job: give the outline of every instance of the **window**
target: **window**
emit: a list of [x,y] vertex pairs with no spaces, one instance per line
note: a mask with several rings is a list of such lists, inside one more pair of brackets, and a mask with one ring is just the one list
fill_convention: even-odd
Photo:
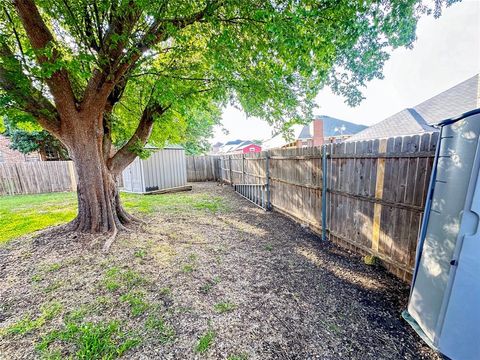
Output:
[[27,154],[23,155],[25,156],[25,161],[28,162],[34,162],[39,161],[39,158],[38,153],[30,153],[32,154]]
[[254,147],[250,147],[249,150],[249,152],[255,152],[256,148]]

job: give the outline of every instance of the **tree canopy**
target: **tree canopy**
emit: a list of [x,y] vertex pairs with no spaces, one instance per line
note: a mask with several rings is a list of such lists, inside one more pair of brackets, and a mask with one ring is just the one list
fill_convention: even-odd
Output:
[[[157,116],[150,141],[155,144],[186,143],[193,149],[203,147],[213,125],[219,122],[222,107],[229,103],[242,108],[249,115],[264,118],[279,129],[310,117],[314,98],[322,86],[328,85],[351,105],[357,104],[362,100],[361,89],[370,79],[379,78],[390,48],[413,45],[418,16],[433,10],[435,15],[440,15],[442,1],[436,0],[431,8],[417,0],[363,1],[265,1],[261,0],[227,1],[63,0],[36,0],[35,4],[52,37],[32,42],[22,24],[22,16],[14,8],[27,1],[4,1],[1,17],[0,110],[15,122],[37,122],[40,115],[50,118],[62,117],[53,104],[58,96],[49,86],[55,76],[66,81],[58,91],[71,93],[76,107],[86,102],[86,89],[111,81],[117,86],[118,98],[111,112],[112,142],[119,147],[131,138],[147,104],[159,104],[168,110]],[[17,85],[14,92],[8,83],[14,81]]]

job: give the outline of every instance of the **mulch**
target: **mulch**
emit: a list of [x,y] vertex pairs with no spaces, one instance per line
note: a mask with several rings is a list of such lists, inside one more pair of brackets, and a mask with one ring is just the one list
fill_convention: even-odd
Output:
[[[229,357],[256,359],[441,359],[414,332],[400,316],[407,303],[409,286],[379,267],[365,265],[359,256],[322,241],[307,229],[276,212],[265,212],[234,193],[230,187],[209,183],[193,184],[192,195],[202,193],[221,197],[225,207],[216,212],[194,209],[190,211],[157,213],[147,217],[148,224],[134,233],[120,235],[108,254],[102,253],[100,244],[87,236],[64,235],[53,230],[15,240],[0,249],[0,300],[0,328],[7,327],[27,314],[36,315],[43,304],[56,300],[62,304],[63,314],[90,304],[100,297],[104,304],[89,315],[88,321],[120,320],[125,328],[142,336],[143,342],[123,356],[127,359],[225,359]],[[175,339],[163,345],[142,326],[150,310],[134,318],[127,306],[118,300],[118,294],[110,292],[103,287],[105,272],[113,266],[137,271],[147,280],[142,288],[151,307],[161,312],[164,319],[175,331]],[[34,346],[49,330],[61,328],[64,320],[59,316],[38,329],[22,336],[12,335],[0,337],[0,359],[25,359],[40,358]],[[212,344],[204,354],[195,350],[200,336],[210,330],[215,334]],[[214,305],[222,302],[232,304],[234,309],[221,313]],[[60,264],[60,268],[50,271],[51,264]],[[140,249],[145,256],[138,257]]]

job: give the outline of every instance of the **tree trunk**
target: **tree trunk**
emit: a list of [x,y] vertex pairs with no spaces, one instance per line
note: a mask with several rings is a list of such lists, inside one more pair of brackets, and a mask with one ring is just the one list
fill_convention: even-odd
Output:
[[119,193],[116,184],[116,179],[121,174],[112,172],[108,167],[106,163],[105,155],[102,148],[102,138],[97,135],[96,141],[94,136],[85,136],[82,141],[77,138],[75,144],[68,146],[70,155],[74,163],[78,177],[77,186],[78,212],[77,216],[71,223],[67,225],[67,229],[70,230],[91,233],[109,233],[115,236],[118,230],[124,230],[133,222],[137,221],[134,217],[127,213],[121,205]]

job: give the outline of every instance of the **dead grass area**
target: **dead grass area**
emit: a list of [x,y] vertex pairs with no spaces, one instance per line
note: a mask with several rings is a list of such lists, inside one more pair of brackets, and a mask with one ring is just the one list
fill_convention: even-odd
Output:
[[135,233],[120,235],[108,254],[101,253],[101,244],[92,244],[92,239],[58,236],[53,231],[12,241],[0,248],[0,299],[0,359],[25,359],[38,358],[61,359],[69,357],[86,359],[122,357],[128,359],[432,359],[438,358],[401,319],[400,312],[406,304],[408,287],[381,269],[363,264],[359,257],[324,243],[299,225],[277,213],[266,213],[233,192],[230,188],[210,184],[195,184],[192,192],[181,197],[187,200],[199,195],[208,200],[206,204],[186,201],[184,206],[177,206],[142,215],[149,224]]

